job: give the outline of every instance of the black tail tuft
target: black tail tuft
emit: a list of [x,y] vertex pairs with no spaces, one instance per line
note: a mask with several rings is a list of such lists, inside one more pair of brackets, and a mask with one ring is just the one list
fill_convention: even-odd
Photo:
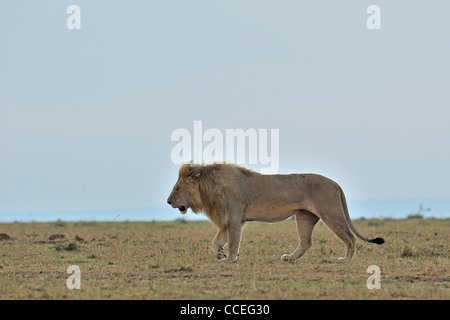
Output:
[[370,242],[373,243],[380,245],[386,242],[385,241],[383,238],[376,237],[378,238],[372,239],[371,238]]

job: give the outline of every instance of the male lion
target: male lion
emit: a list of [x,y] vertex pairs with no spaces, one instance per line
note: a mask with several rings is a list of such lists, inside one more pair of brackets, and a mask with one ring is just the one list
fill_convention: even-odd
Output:
[[[350,219],[344,194],[339,185],[326,177],[314,174],[264,175],[233,164],[217,163],[207,165],[195,164],[184,164],[179,171],[179,177],[167,201],[173,208],[177,208],[184,215],[189,207],[196,213],[203,211],[208,217],[219,229],[212,243],[215,256],[220,260],[228,260],[233,261],[237,259],[243,224],[248,221],[279,222],[295,215],[299,237],[299,244],[296,250],[289,255],[285,254],[280,258],[284,261],[295,260],[303,255],[310,248],[312,231],[319,218],[323,220],[331,229],[346,245],[346,254],[344,259],[351,259],[355,252],[355,238],[349,228],[361,239],[367,242],[379,244],[385,243],[382,238],[368,239],[359,234],[353,225]],[[223,246],[228,243],[228,257],[223,250]]]

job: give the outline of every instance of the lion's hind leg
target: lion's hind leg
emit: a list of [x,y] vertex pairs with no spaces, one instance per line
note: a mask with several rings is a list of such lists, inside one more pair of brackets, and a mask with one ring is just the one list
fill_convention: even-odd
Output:
[[282,261],[292,261],[297,259],[304,255],[311,246],[312,242],[311,237],[313,229],[319,219],[317,216],[310,212],[305,210],[298,210],[295,216],[299,238],[299,244],[295,251],[291,254],[284,254],[281,258]]
[[323,220],[330,228],[344,243],[346,247],[346,253],[345,257],[340,257],[339,260],[350,260],[354,256],[356,249],[356,238],[349,229],[345,220],[343,214],[337,214],[333,215],[326,215],[322,217]]
[[345,257],[340,257],[337,259],[342,260],[351,260],[354,255],[356,251],[356,239],[355,237],[348,228],[345,228],[339,232],[335,232],[338,237],[343,241],[346,247],[346,253]]

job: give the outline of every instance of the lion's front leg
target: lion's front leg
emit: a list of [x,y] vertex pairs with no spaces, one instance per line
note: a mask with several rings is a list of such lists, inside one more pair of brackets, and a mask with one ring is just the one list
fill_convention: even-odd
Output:
[[227,257],[227,256],[223,249],[223,248],[227,242],[227,232],[226,228],[222,228],[218,230],[218,231],[212,242],[213,252],[214,254],[219,260],[228,258]]
[[232,223],[234,222],[230,223],[227,229],[228,241],[228,248],[229,254],[227,258],[228,261],[236,261],[238,256],[239,248],[241,239],[242,227],[242,223]]

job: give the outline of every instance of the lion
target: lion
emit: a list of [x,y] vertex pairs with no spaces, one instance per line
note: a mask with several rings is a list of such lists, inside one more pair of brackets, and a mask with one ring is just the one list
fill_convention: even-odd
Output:
[[[257,221],[272,223],[285,220],[291,216],[295,216],[299,238],[299,244],[293,253],[281,255],[281,261],[293,261],[303,256],[312,245],[311,236],[314,227],[320,219],[343,241],[346,247],[345,257],[339,258],[349,260],[354,256],[356,247],[354,234],[364,241],[377,244],[384,244],[384,239],[380,238],[368,239],[359,234],[351,222],[344,193],[339,185],[329,178],[316,174],[277,174],[273,175],[261,174],[237,165],[228,163],[196,164],[189,163],[181,166],[178,179],[173,188],[167,200],[168,204],[179,210],[181,214],[185,214],[189,207],[195,213],[204,212],[219,230],[212,241],[213,254],[220,260],[225,261],[237,261],[241,238],[242,228],[246,222]],[[223,247],[228,243],[228,256],[224,251]]]

